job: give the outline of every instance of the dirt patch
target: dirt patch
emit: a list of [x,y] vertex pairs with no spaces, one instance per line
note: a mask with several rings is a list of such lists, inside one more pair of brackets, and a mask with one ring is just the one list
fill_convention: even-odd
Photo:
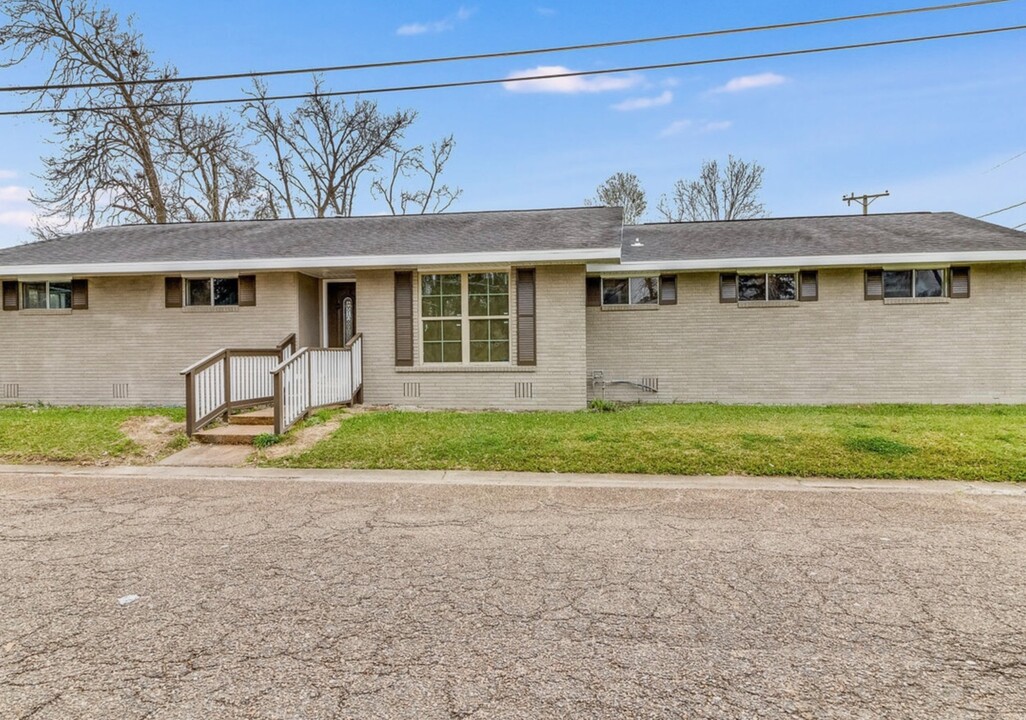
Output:
[[354,412],[340,415],[336,415],[323,423],[306,427],[294,432],[285,442],[266,448],[259,453],[260,460],[273,460],[300,453],[307,450],[328,437],[337,430],[344,419],[354,416]]
[[139,455],[145,460],[155,460],[166,454],[172,444],[178,440],[185,428],[184,423],[173,421],[167,417],[157,415],[149,416],[132,417],[121,424],[119,429],[127,437],[140,447]]

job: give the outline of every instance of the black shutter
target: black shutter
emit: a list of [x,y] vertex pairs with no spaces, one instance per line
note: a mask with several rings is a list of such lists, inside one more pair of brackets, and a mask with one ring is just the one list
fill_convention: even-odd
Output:
[[72,295],[71,306],[73,310],[88,310],[89,306],[88,297],[88,281],[84,279],[72,279]]
[[879,300],[883,299],[883,283],[882,270],[865,270],[865,281],[864,300]]
[[735,273],[725,273],[720,275],[720,286],[719,291],[721,303],[737,303],[737,277]]
[[665,275],[660,277],[660,292],[659,305],[673,305],[677,304],[677,275]]
[[536,281],[534,269],[517,269],[516,273],[517,311],[517,364],[524,366],[533,366],[537,364],[536,332]]
[[586,277],[586,306],[601,306],[602,302],[601,277]]
[[183,304],[182,277],[165,277],[165,308],[181,308]]
[[809,301],[818,301],[818,271],[801,271],[799,274],[799,300],[804,302]]
[[409,271],[395,273],[394,280],[395,364],[397,366],[412,366],[414,354],[413,341],[413,273]]
[[954,299],[965,299],[970,297],[970,267],[952,267],[950,273],[949,296]]
[[251,307],[256,305],[256,280],[254,275],[240,275],[238,279],[238,304],[242,307]]
[[4,281],[2,284],[2,289],[3,311],[16,311],[20,309],[19,296],[19,283],[16,281]]

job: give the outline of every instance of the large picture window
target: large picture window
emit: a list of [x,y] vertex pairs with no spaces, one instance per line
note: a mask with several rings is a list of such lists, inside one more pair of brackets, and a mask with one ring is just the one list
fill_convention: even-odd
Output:
[[203,278],[201,279],[188,279],[186,291],[186,305],[191,306],[239,306],[239,282],[237,278]]
[[945,296],[945,269],[917,269],[915,270],[883,271],[883,286],[885,298],[931,298]]
[[424,274],[420,278],[422,345],[422,362],[427,363],[485,363],[508,362],[510,358],[509,278],[508,272],[483,272],[477,273]]
[[602,278],[602,305],[653,305],[659,303],[659,279],[656,275],[651,277],[611,278]]
[[793,301],[798,299],[797,273],[761,273],[759,274],[741,274],[737,275],[738,291],[738,300],[743,302],[754,301]]
[[44,282],[22,282],[22,309],[70,309],[72,305],[72,282]]

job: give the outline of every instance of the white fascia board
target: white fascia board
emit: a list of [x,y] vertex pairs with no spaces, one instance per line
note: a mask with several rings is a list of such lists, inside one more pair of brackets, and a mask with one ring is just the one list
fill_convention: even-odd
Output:
[[783,267],[816,268],[839,267],[903,267],[929,265],[991,263],[1026,261],[1026,250],[1005,251],[940,252],[924,253],[800,256],[707,259],[678,261],[628,262],[616,264],[589,264],[586,271],[590,273],[620,273],[674,271],[701,271],[755,269]]
[[614,260],[620,258],[620,247],[583,250],[552,250],[408,255],[359,256],[253,259],[206,261],[168,261],[125,263],[83,263],[52,265],[20,265],[0,266],[0,277],[21,277],[63,275],[83,276],[237,272],[318,270],[327,269],[371,269],[475,264],[482,265],[492,264],[501,265],[532,263],[544,264],[579,263]]

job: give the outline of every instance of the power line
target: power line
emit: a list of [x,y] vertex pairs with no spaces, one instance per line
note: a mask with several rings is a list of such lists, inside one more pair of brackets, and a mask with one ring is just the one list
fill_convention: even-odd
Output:
[[1026,205],[1026,200],[1012,205],[982,215],[977,217],[977,219],[981,219],[995,215]]
[[984,173],[985,174],[992,172],[1026,155],[1026,151],[1024,151],[1000,163]]
[[188,83],[266,77],[386,68],[513,57],[597,49],[682,40],[805,27],[853,21],[968,8],[1007,2],[1010,0],[973,0],[965,2],[802,21],[651,37],[594,43],[531,49],[405,60],[294,69],[200,75],[183,77],[78,83],[11,86],[0,86],[0,93],[21,92],[37,92],[121,86],[136,86],[169,83]]
[[1023,223],[1019,225],[1012,228],[1014,230],[1020,230],[1018,229],[1026,228],[1026,223]]
[[[483,86],[498,84],[528,82],[577,77],[607,75],[769,59],[908,44],[947,39],[960,38],[1026,30],[1026,25],[1002,27],[943,34],[833,46],[747,55],[583,71],[573,71],[524,77],[495,78],[401,86],[391,86],[339,91],[266,96],[259,98],[255,96],[208,100],[189,100],[138,105],[134,108],[158,108],[242,104],[259,99],[277,101],[364,95]],[[0,117],[32,115],[47,115],[101,110],[110,111],[133,109],[129,106],[115,105],[97,108],[82,106],[67,108],[33,109],[8,111],[0,111]]]

